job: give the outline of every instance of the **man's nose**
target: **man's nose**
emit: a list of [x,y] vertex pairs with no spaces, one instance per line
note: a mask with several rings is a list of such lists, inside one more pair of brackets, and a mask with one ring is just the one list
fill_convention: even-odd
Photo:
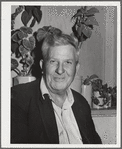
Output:
[[63,64],[61,64],[59,63],[56,70],[56,73],[61,74],[63,74],[65,72]]

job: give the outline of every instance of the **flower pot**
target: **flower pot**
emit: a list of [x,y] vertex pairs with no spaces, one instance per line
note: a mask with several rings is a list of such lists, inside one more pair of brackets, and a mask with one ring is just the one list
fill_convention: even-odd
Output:
[[13,79],[13,84],[14,86],[20,84],[27,83],[35,80],[37,79],[33,76],[18,76],[14,78]]
[[88,102],[90,106],[91,108],[92,106],[92,98],[91,100],[92,92],[92,88],[91,84],[89,85],[82,85],[82,95],[85,97]]
[[[94,93],[94,97],[95,97],[99,100],[99,104],[95,104],[93,101],[93,108],[97,109],[101,109],[111,107],[111,100],[105,104],[104,105],[104,100],[103,102],[104,98],[100,98],[100,95],[98,91],[97,91],[95,92]],[[102,107],[102,105],[103,105],[103,106]]]

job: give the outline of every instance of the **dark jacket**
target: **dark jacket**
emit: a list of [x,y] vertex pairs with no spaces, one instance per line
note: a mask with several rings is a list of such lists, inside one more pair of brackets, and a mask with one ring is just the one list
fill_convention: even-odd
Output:
[[[40,80],[37,80],[30,83],[22,84],[12,87],[11,98],[11,143],[29,143],[36,144],[34,143],[43,144],[59,144],[58,130],[57,128],[55,116],[52,105],[51,100],[43,100],[42,95],[40,89]],[[90,108],[85,98],[80,94],[73,90],[72,90],[74,98],[74,104],[72,105],[72,109],[81,134],[83,143],[86,144],[101,144],[101,140],[95,129],[92,118],[91,117],[91,113]]]

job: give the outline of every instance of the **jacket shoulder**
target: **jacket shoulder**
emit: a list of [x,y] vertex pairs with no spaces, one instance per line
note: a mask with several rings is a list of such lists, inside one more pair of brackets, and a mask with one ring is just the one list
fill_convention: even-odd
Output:
[[17,106],[22,107],[22,109],[26,109],[26,106],[27,108],[29,104],[31,99],[34,97],[34,98],[38,98],[36,97],[38,96],[40,92],[39,93],[40,85],[39,80],[34,80],[36,81],[28,82],[30,83],[20,84],[15,86],[11,88],[11,102],[12,106],[16,105]]
[[85,103],[83,104],[88,104],[87,100],[81,95],[83,94],[81,94],[76,91],[72,89],[71,88],[75,101],[78,101],[82,103],[82,104]]
[[21,84],[11,87],[11,91],[14,92],[22,93],[23,94],[29,92],[30,95],[32,92],[30,92],[32,89],[33,92],[38,89],[39,89],[40,81],[39,79],[31,82]]
[[84,111],[84,112],[92,114],[91,113],[91,109],[89,104],[87,100],[86,101],[86,97],[85,99],[81,94],[76,91],[72,89],[71,88],[74,98],[74,106],[78,107]]

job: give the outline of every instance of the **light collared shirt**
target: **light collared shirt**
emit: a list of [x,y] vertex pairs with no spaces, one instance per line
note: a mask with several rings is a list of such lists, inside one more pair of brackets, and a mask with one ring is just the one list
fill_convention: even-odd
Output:
[[[64,103],[62,108],[58,107],[54,102],[53,99],[51,100],[52,102],[53,107],[56,119],[57,126],[58,128],[59,140],[59,144],[82,144],[82,141],[78,126],[75,119],[71,106],[73,105],[74,101],[74,100],[71,89],[69,88],[67,91],[67,95],[68,95]],[[50,99],[53,98],[50,95],[44,81],[43,76],[41,82],[40,87],[42,94],[42,95],[47,94],[49,95]]]

